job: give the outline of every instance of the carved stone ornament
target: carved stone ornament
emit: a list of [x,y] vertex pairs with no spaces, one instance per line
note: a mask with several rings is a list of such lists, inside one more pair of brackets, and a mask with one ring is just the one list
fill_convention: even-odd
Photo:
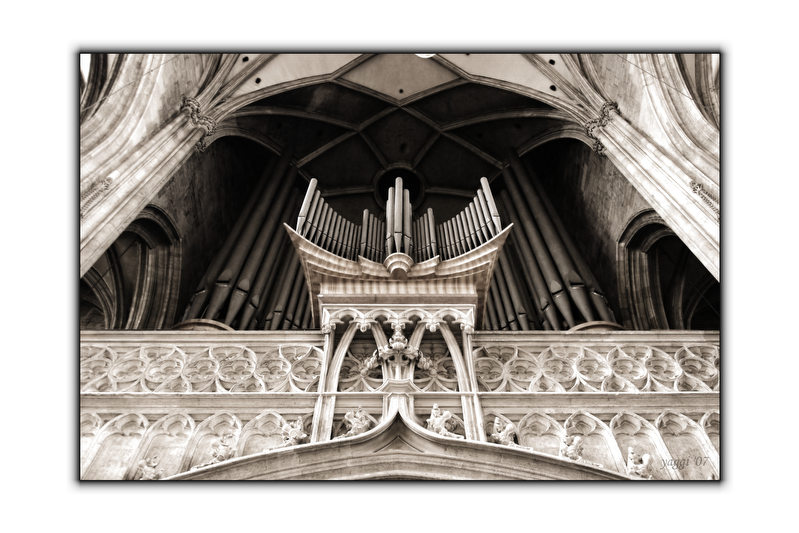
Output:
[[163,469],[157,468],[160,461],[159,456],[153,456],[139,461],[137,470],[134,479],[137,480],[160,480],[163,474]]
[[394,331],[393,335],[385,346],[379,347],[367,361],[367,368],[374,368],[377,364],[377,360],[378,356],[388,363],[389,373],[389,378],[401,380],[410,378],[412,374],[412,367],[414,362],[422,369],[429,369],[433,362],[428,358],[418,349],[416,349],[409,345],[408,341],[402,333],[403,323],[399,321],[392,323]]
[[208,462],[194,466],[193,469],[199,468],[219,463],[231,458],[235,452],[235,434],[231,433],[226,433],[211,449],[212,458]]
[[583,460],[582,453],[583,455],[583,450],[582,437],[578,435],[566,435],[561,443],[560,452],[560,456],[576,462],[582,462]]
[[603,157],[605,152],[605,147],[597,137],[595,133],[596,128],[600,128],[606,126],[612,119],[610,112],[612,110],[621,115],[621,113],[616,102],[612,101],[606,101],[602,106],[600,110],[600,116],[587,122],[584,127],[586,135],[594,141],[592,148],[594,152]]
[[702,184],[691,180],[690,185],[693,193],[699,196],[700,198],[716,215],[718,218],[720,215],[720,211],[716,204],[713,200],[709,193],[705,190]]
[[216,130],[217,124],[216,120],[206,114],[202,113],[200,104],[198,100],[184,95],[182,97],[180,111],[188,113],[191,123],[195,126],[203,129],[205,133],[195,146],[196,151],[203,153],[209,145],[208,139]]
[[356,409],[347,411],[344,417],[344,423],[349,431],[342,435],[336,438],[343,438],[355,436],[363,433],[369,430],[372,423],[367,414],[360,406]]
[[80,217],[82,220],[86,212],[99,197],[103,193],[110,189],[114,177],[119,174],[118,171],[115,171],[100,182],[95,184],[81,195],[80,200],[81,204],[80,211]]
[[645,453],[646,454],[641,455],[636,452],[633,447],[628,447],[628,450],[626,466],[626,472],[629,477],[637,479],[644,479],[649,480],[653,479],[653,473],[651,463],[652,459],[650,455]]
[[187,112],[193,125],[200,127],[206,132],[206,135],[211,135],[215,130],[217,125],[215,120],[209,116],[201,112],[199,101],[191,97],[184,96],[182,98],[180,111]]
[[452,432],[454,422],[452,413],[446,410],[442,411],[437,404],[434,404],[431,410],[431,415],[426,421],[426,425],[427,429],[440,435],[460,439],[464,439],[464,437]]
[[283,439],[283,446],[286,447],[301,444],[308,436],[304,431],[302,417],[298,417],[296,421],[292,422],[284,421],[281,427],[281,432]]
[[507,446],[518,446],[515,440],[516,438],[516,428],[514,424],[510,422],[504,423],[499,417],[495,417],[493,431],[490,436],[493,442]]

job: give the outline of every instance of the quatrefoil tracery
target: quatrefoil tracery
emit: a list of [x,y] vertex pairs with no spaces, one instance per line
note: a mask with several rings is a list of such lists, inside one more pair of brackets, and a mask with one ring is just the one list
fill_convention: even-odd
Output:
[[718,349],[713,346],[684,346],[673,357],[654,347],[639,345],[621,345],[613,347],[604,356],[589,347],[561,345],[551,346],[537,355],[518,347],[505,345],[483,347],[475,351],[475,370],[481,390],[491,391],[572,392],[631,392],[704,391],[719,390]]
[[99,346],[88,346],[81,354],[81,391],[86,392],[255,392],[306,391],[311,389],[318,379],[321,370],[322,354],[319,348],[306,345],[287,345],[270,348],[258,355],[246,346],[231,345],[213,346],[188,356],[183,349],[173,345],[145,345],[119,356],[111,349]]

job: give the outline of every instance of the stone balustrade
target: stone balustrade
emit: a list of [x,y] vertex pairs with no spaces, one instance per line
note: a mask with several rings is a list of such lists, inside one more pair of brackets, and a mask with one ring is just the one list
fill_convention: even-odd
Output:
[[[466,425],[477,424],[471,439],[563,457],[639,479],[707,479],[719,476],[719,338],[717,332],[612,332],[545,332],[475,333],[470,336],[472,352],[467,364],[478,385],[476,390],[458,390],[444,345],[431,346],[429,352],[431,368],[415,370],[413,391],[404,392],[417,423],[423,428],[434,404],[451,413],[450,432],[466,437]],[[231,459],[311,442],[320,398],[335,396],[330,434],[319,440],[343,438],[351,428],[345,417],[359,409],[371,429],[382,422],[390,392],[382,390],[380,373],[360,374],[358,353],[344,358],[337,391],[319,390],[320,376],[329,360],[326,336],[316,332],[126,332],[82,332],[80,353],[81,479],[161,479]],[[463,406],[478,405],[476,421],[464,415]]]

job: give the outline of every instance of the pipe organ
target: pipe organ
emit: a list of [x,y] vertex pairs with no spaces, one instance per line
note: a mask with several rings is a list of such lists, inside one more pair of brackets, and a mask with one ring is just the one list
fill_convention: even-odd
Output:
[[[409,191],[398,176],[389,190],[384,213],[374,213],[365,207],[359,220],[349,220],[335,211],[327,201],[317,179],[311,179],[300,202],[297,175],[288,152],[270,163],[225,242],[209,266],[184,314],[184,320],[207,319],[237,329],[285,330],[319,328],[315,294],[282,225],[295,220],[293,232],[312,245],[346,261],[382,264],[390,260],[389,269],[394,277],[406,275],[411,265],[427,265],[427,270],[475,251],[503,232],[502,220],[514,226],[506,245],[499,248],[478,314],[482,330],[564,330],[592,321],[614,322],[613,314],[584,257],[562,223],[534,173],[515,155],[492,184],[483,176],[474,197],[454,216],[446,220],[437,218],[432,207],[414,213]],[[500,191],[495,198],[492,187]]]

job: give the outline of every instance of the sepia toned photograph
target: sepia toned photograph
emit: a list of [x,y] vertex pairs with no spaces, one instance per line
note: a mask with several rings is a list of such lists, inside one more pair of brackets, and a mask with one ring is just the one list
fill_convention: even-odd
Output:
[[717,51],[677,52],[316,53],[223,52],[154,53],[95,50],[77,53],[79,149],[79,303],[79,480],[522,480],[719,481],[721,476],[720,100],[722,55]]

